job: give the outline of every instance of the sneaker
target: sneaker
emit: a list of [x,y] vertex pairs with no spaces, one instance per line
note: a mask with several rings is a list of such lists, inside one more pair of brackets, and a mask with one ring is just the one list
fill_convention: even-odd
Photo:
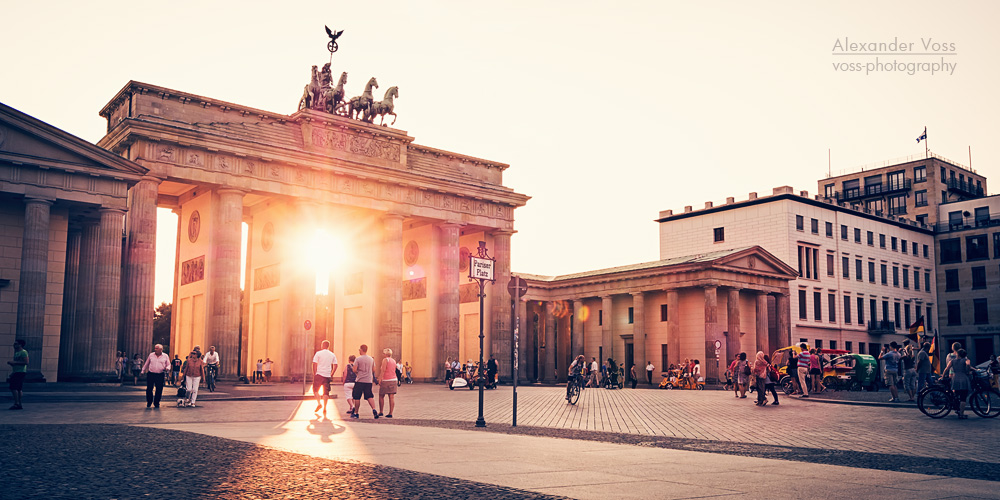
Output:
[[776,401],[772,403],[770,403],[774,406],[776,406],[780,404],[778,403],[780,402]]
[[346,411],[346,414],[350,415],[354,413],[353,409],[350,409]]
[[381,416],[380,415],[377,411],[373,409],[372,411],[373,413],[374,418],[377,419]]
[[895,402],[898,401],[894,398],[891,398],[890,397],[889,402]]
[[390,414],[386,415],[385,414],[385,418],[392,418],[394,417]]
[[188,406],[192,408],[198,407],[196,405],[196,404],[193,403]]
[[359,419],[359,415],[357,413],[351,412],[350,417],[350,418],[355,419]]
[[381,416],[379,417],[383,416],[383,412],[378,412],[378,416]]
[[807,394],[804,394],[800,395],[800,398],[807,398],[810,396]]

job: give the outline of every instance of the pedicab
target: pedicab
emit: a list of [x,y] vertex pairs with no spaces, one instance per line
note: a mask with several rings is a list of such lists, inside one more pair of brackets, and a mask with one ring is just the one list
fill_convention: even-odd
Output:
[[700,375],[696,382],[694,378],[686,374],[682,375],[679,370],[673,370],[662,375],[663,377],[659,385],[660,389],[674,389],[705,390],[705,379]]
[[823,386],[837,390],[859,391],[863,388],[869,391],[877,391],[878,361],[871,355],[847,353],[832,359],[824,371]]

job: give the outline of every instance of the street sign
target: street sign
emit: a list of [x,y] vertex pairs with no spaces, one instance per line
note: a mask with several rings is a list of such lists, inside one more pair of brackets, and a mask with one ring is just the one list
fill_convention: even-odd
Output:
[[715,340],[715,347],[717,351],[722,348],[722,342],[719,340]]
[[470,256],[470,278],[490,281],[494,281],[494,274],[495,260],[487,258],[482,258],[474,256]]
[[522,297],[526,294],[527,290],[527,282],[522,278],[516,276],[512,276],[508,284],[507,289],[511,296],[518,298]]
[[310,320],[305,320],[303,325],[305,330],[307,331],[311,329],[312,324]]

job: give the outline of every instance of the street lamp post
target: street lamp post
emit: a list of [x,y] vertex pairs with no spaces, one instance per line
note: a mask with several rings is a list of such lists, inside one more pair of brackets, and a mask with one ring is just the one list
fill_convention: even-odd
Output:
[[484,363],[484,312],[485,286],[486,282],[494,283],[495,259],[489,256],[484,241],[480,241],[477,251],[477,255],[470,255],[469,276],[470,281],[477,281],[479,286],[479,299],[480,305],[479,318],[480,326],[479,341],[480,345],[479,354],[479,361],[476,378],[479,384],[478,417],[475,424],[476,427],[486,427],[484,416],[484,390],[485,380],[483,367]]

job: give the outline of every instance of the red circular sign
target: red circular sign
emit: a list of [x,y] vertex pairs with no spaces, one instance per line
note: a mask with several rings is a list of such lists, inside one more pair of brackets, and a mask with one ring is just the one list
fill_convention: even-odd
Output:
[[312,324],[310,320],[305,320],[304,323],[304,329],[308,331],[309,330],[311,329]]

